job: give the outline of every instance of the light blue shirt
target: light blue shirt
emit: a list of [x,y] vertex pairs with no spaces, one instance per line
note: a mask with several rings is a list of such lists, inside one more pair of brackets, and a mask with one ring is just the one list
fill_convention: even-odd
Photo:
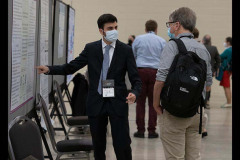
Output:
[[152,31],[145,34],[137,36],[132,45],[132,49],[136,60],[137,67],[148,68],[158,69],[160,64],[160,57],[164,47],[166,43],[166,41],[162,38],[161,37],[156,35],[154,31],[153,33]]

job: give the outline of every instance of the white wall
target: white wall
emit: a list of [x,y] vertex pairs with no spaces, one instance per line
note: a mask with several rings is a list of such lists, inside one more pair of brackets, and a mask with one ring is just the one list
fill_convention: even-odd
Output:
[[[75,25],[74,54],[76,58],[83,49],[86,43],[87,43],[101,39],[101,36],[98,30],[97,20],[101,14],[110,13],[116,16],[118,20],[119,40],[123,42],[127,43],[128,36],[132,34],[137,35],[144,33],[145,22],[150,19],[156,20],[158,24],[158,35],[162,37],[166,40],[169,40],[167,33],[167,29],[165,24],[168,20],[169,14],[174,10],[180,7],[188,7],[195,11],[197,16],[197,22],[196,26],[199,30],[200,34],[198,38],[202,39],[205,34],[210,34],[212,37],[212,44],[217,46],[220,54],[224,51],[223,42],[227,36],[232,36],[232,0],[63,0],[63,2],[70,5],[75,9],[76,14]],[[84,69],[79,72],[82,72],[86,69]]]

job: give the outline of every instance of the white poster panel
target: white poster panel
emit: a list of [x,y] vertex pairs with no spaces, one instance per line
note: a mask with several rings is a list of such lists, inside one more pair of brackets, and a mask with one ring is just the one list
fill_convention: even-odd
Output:
[[[49,36],[49,0],[41,0],[41,16],[40,20],[41,24],[40,31],[40,65],[48,65],[48,58],[49,54],[48,50]],[[47,107],[49,104],[49,98],[48,93],[49,95],[48,86],[48,75],[42,74],[40,76],[40,93],[46,103]]]
[[[69,15],[68,19],[69,17],[68,26],[68,46],[67,59],[67,63],[68,63],[74,59],[74,37],[75,21],[75,11],[71,8],[69,8]],[[72,73],[71,75],[67,75],[67,84],[69,84],[73,77]]]
[[13,12],[12,35],[12,72],[11,77],[12,75],[11,82],[11,113],[12,113],[32,99],[34,95],[33,90],[34,86],[34,73],[35,67],[34,69],[35,55],[36,55],[35,51],[36,45],[35,41],[36,37],[36,0],[13,0]]
[[59,58],[63,57],[64,51],[64,28],[65,26],[64,27],[65,22],[64,24],[65,20],[65,5],[61,3],[59,3],[59,36],[58,51],[58,58]]

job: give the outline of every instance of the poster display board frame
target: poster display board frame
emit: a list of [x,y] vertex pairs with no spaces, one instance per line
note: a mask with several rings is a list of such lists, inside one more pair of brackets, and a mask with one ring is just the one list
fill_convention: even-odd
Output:
[[[67,57],[66,55],[67,59],[67,63],[68,63],[72,60],[74,59],[74,38],[75,22],[75,9],[68,5],[67,8],[68,8],[67,11],[68,16],[67,17],[67,44],[66,51]],[[72,75],[67,75],[66,78],[66,85],[68,85],[71,81],[73,79],[73,75],[71,74]]]
[[[68,5],[61,1],[57,0],[55,0],[54,9],[54,14],[53,19],[54,17],[53,24],[53,54],[52,59],[53,57],[52,64],[53,65],[61,65],[67,63],[66,51],[67,45],[67,7]],[[66,84],[66,76],[64,75],[53,75],[53,79],[52,81],[56,80],[59,84],[61,86]]]

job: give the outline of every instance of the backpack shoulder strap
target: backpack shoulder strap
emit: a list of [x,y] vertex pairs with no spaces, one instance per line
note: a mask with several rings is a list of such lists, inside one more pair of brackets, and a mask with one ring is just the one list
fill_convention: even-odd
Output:
[[183,53],[183,54],[187,52],[187,50],[183,42],[180,38],[176,39],[171,39],[168,41],[174,40],[172,41],[176,41],[174,42],[176,43],[178,47],[179,53]]

